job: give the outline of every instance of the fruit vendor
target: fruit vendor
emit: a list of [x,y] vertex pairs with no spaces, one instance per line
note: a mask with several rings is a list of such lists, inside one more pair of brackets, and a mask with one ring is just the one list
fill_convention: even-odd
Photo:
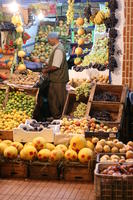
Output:
[[48,63],[47,63],[45,68],[42,71],[44,75],[48,74],[50,83],[49,84],[48,97],[48,101],[50,112],[53,118],[57,119],[61,117],[61,116],[66,98],[66,84],[69,80],[68,69],[68,67],[66,59],[66,54],[65,50],[63,46],[60,42],[59,40],[58,33],[54,32],[51,32],[48,36],[48,40],[49,44],[53,47],[53,50],[50,55]]

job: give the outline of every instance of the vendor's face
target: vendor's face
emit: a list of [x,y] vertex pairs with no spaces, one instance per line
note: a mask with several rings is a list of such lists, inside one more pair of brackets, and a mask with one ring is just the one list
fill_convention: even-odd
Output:
[[51,46],[54,46],[56,43],[54,38],[49,38],[48,41]]

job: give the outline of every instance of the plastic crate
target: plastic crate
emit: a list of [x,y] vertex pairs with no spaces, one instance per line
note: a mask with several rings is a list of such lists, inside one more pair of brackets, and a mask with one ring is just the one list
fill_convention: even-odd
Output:
[[103,168],[104,169],[109,166],[113,165],[115,164],[106,164],[98,163],[100,164],[96,164],[96,166],[94,174],[94,184],[95,196],[95,200],[132,200],[133,198],[133,175],[117,176],[112,176],[110,175],[100,174],[100,172]]

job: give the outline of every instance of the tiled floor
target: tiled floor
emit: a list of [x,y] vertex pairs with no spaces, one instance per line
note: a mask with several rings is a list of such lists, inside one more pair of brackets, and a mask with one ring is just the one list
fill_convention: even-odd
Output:
[[94,200],[94,195],[93,184],[87,183],[82,183],[53,181],[47,181],[23,180],[12,180],[0,179],[0,200]]

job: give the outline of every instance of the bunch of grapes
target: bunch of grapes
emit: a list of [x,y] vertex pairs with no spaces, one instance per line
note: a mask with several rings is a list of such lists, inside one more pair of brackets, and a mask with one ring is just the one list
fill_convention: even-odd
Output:
[[117,30],[115,28],[111,28],[109,32],[109,37],[112,38],[116,38],[118,35]]
[[109,1],[108,6],[113,13],[117,8],[118,10],[118,4],[117,0],[110,0],[110,3]]
[[88,22],[90,21],[90,16],[92,15],[91,10],[91,5],[89,3],[86,8],[85,6],[84,13],[84,15]]
[[118,22],[118,20],[115,15],[115,13],[112,13],[110,17],[106,19],[105,19],[104,23],[106,26],[107,30],[110,28],[115,27]]
[[76,101],[78,101],[81,95],[85,95],[83,96],[88,97],[90,92],[91,87],[90,83],[85,82],[83,83],[79,86],[77,87],[75,91],[76,95]]
[[118,67],[118,65],[116,59],[112,56],[110,58],[109,56],[109,61],[108,68],[111,70],[109,71],[114,71],[114,69]]
[[75,118],[79,118],[84,117],[86,112],[87,106],[86,104],[81,102],[77,107],[75,112],[74,110],[74,114],[73,112]]

